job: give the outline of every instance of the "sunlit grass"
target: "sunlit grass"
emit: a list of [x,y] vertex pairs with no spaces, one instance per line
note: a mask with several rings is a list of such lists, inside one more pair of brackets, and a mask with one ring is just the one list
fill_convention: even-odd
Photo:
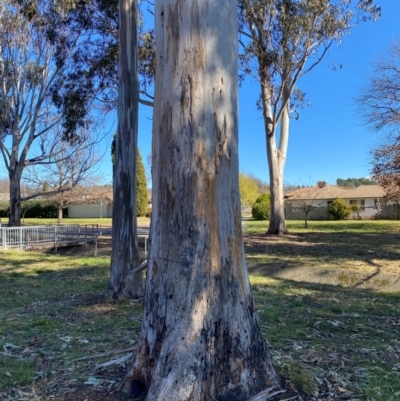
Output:
[[[13,388],[29,390],[33,379],[42,390],[51,384],[71,383],[72,377],[80,386],[93,373],[93,364],[106,361],[114,357],[76,363],[74,359],[97,354],[110,350],[129,348],[137,342],[143,313],[141,302],[126,301],[106,301],[103,296],[106,291],[110,264],[110,257],[99,257],[9,250],[0,252],[0,276],[2,287],[0,302],[0,350],[6,348],[9,355],[0,357],[0,393],[10,394]],[[327,386],[344,399],[386,401],[398,401],[400,396],[400,352],[399,331],[400,323],[400,294],[322,284],[313,284],[274,278],[257,271],[250,274],[250,280],[262,331],[267,339],[274,361],[280,372],[293,386],[304,390],[318,400],[321,391],[327,391]],[[248,228],[247,258],[255,263],[324,266],[340,268],[364,263],[369,266],[397,265],[400,258],[398,242],[399,223],[383,221],[318,222],[307,230],[302,227],[302,222],[288,222],[289,229],[294,235],[265,241],[266,222],[245,222]],[[261,241],[250,248],[250,242],[254,240]],[[63,372],[60,376],[53,372]],[[304,235],[311,232],[317,235]]]
[[[310,232],[333,233],[400,233],[400,220],[363,220],[321,221],[308,221],[308,228],[304,228],[304,221],[298,220],[289,220],[285,222],[290,233],[306,233]],[[252,233],[265,233],[268,228],[268,221],[256,221],[252,219],[244,221],[244,227],[247,232]]]
[[[112,226],[112,218],[102,218],[100,221],[100,218],[64,218],[61,223],[65,225],[70,224],[74,224],[87,225],[96,224],[103,227],[108,227]],[[57,218],[26,218],[21,220],[23,225],[53,225],[58,224]],[[150,225],[150,218],[146,217],[137,217],[137,225]],[[8,225],[8,218],[2,218],[1,221],[3,225]]]

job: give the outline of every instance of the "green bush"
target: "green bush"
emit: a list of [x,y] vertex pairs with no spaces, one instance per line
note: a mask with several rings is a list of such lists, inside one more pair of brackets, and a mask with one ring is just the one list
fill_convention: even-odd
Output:
[[39,199],[33,199],[35,200],[23,201],[22,204],[21,217],[26,218],[58,218],[58,207],[56,203],[43,200]]
[[350,215],[352,211],[351,207],[347,205],[343,199],[338,198],[328,205],[328,212],[332,215],[335,220],[342,220],[349,216]]
[[[41,199],[33,199],[28,201],[22,201],[21,208],[21,218],[58,218],[58,205],[54,202]],[[0,217],[8,218],[9,216],[10,203],[7,201],[0,201]],[[66,207],[63,211],[63,217],[68,217],[68,211]]]
[[267,202],[263,202],[261,203],[255,203],[252,208],[252,217],[256,220],[269,220],[270,214],[270,206]]
[[9,211],[9,202],[7,201],[0,201],[0,218],[3,217],[5,218],[8,217]]
[[255,203],[262,203],[266,202],[266,203],[270,204],[270,194],[266,193],[261,195],[256,199]]
[[252,217],[256,220],[269,220],[270,216],[270,195],[268,194],[264,194],[260,196],[259,196],[254,204],[252,208]]

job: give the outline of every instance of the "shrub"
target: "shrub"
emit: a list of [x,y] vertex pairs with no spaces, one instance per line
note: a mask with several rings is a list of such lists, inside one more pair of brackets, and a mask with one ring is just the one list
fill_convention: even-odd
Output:
[[267,202],[263,202],[261,203],[255,203],[252,208],[252,217],[256,220],[268,220],[270,216],[270,206]]
[[265,202],[269,204],[270,204],[270,194],[266,193],[261,195],[256,199],[255,203],[261,203]]
[[[22,201],[21,206],[21,218],[58,218],[58,205],[54,202],[41,199],[33,199],[28,201]],[[0,217],[9,217],[10,202],[6,201],[0,201]],[[64,208],[63,213],[63,217],[68,217],[68,210]]]
[[34,199],[27,201],[23,201],[21,205],[21,217],[26,218],[58,218],[58,208],[57,204],[53,202],[40,199]]
[[329,204],[328,209],[329,213],[332,215],[335,220],[340,220],[344,219],[350,215],[352,211],[352,209],[347,205],[343,199],[338,198],[333,201],[333,202]]
[[252,208],[252,217],[256,220],[268,220],[270,216],[270,195],[268,194],[264,194],[260,196],[259,196],[254,204]]
[[9,202],[7,201],[0,201],[0,218],[3,217],[8,217],[9,211]]

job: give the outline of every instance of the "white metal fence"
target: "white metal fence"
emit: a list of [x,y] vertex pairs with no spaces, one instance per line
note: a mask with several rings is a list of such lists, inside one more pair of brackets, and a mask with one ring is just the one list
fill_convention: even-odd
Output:
[[97,236],[96,230],[88,230],[85,226],[83,230],[80,225],[74,224],[75,225],[37,226],[3,227],[0,227],[0,247],[5,248],[19,248],[24,249],[37,246],[46,245],[54,245],[56,248],[58,242],[69,241],[78,241],[83,240],[87,241]]

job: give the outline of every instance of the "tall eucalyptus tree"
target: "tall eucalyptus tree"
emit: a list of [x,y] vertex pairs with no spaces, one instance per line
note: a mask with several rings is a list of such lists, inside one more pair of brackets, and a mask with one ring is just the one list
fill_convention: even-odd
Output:
[[349,33],[352,27],[361,22],[379,17],[380,9],[372,0],[240,0],[240,15],[243,51],[241,59],[244,72],[254,76],[260,82],[260,105],[263,112],[270,183],[271,210],[268,234],[284,234],[288,232],[285,224],[283,191],[284,177],[284,169],[286,161],[291,117],[298,116],[296,108],[305,96],[297,87],[300,77],[314,69],[326,55],[332,44],[340,42],[345,34]]
[[136,393],[145,392],[147,401],[164,400],[182,401],[219,400],[243,400],[263,390],[270,393],[281,388],[281,381],[272,364],[265,340],[262,335],[250,288],[242,238],[238,175],[237,44],[237,3],[233,0],[160,0],[155,3],[156,27],[156,78],[153,135],[153,207],[150,234],[151,242],[147,274],[142,331],[135,362],[125,380],[125,390]]
[[136,212],[137,208],[137,178],[136,174],[137,168],[138,105],[139,99],[139,89],[137,51],[138,42],[137,31],[137,0],[119,0],[119,53],[118,117],[118,132],[115,138],[115,155],[113,179],[113,212],[111,265],[107,296],[114,298],[137,298],[143,296],[144,280],[141,272],[133,273],[133,269],[139,266],[140,258],[138,245]]

